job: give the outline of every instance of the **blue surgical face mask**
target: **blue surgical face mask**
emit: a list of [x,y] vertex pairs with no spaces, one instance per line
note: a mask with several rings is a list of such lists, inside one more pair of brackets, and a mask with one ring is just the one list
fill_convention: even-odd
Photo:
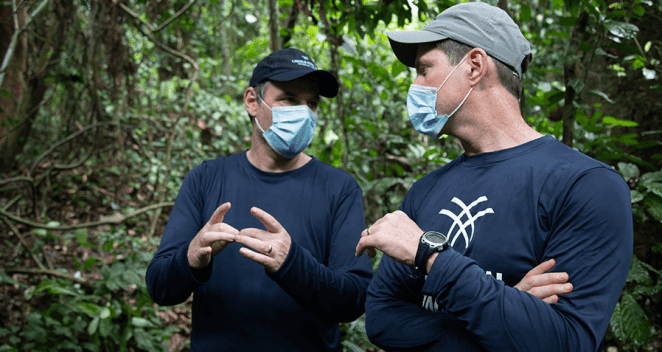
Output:
[[272,111],[272,126],[265,132],[259,124],[256,117],[255,120],[265,139],[272,148],[280,155],[286,158],[293,158],[304,150],[312,141],[316,126],[317,114],[306,105],[288,106],[270,108],[260,97],[260,101]]
[[438,88],[422,86],[414,84],[411,85],[407,96],[407,107],[408,115],[413,125],[417,131],[430,137],[436,139],[444,125],[448,120],[463,104],[473,89],[473,86],[467,94],[464,99],[454,111],[450,114],[438,115],[436,109],[436,104],[438,92],[447,80],[466,58],[466,55],[460,62],[449,74]]

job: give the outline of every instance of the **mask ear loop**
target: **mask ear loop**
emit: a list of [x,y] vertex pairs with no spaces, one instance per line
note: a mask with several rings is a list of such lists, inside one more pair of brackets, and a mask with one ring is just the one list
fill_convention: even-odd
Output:
[[[265,133],[265,132],[260,125],[257,119],[257,115],[255,118],[255,121],[258,127],[263,134]],[[273,112],[273,111],[259,95],[258,98],[267,108]]]
[[463,100],[458,106],[449,116],[449,118],[462,106],[474,88],[475,87],[472,87]]
[[[459,63],[455,67],[447,77],[442,83],[440,87],[437,89],[437,93],[445,83],[450,77],[453,73],[463,62],[466,59],[467,55],[465,55]],[[449,118],[462,106],[474,88],[475,87],[471,87],[470,91],[466,95],[463,100],[458,106],[449,116]]]
[[467,55],[465,55],[459,63],[455,66],[451,72],[442,83],[437,90],[437,93],[445,83],[452,75],[455,70],[462,64],[465,59],[466,59]]

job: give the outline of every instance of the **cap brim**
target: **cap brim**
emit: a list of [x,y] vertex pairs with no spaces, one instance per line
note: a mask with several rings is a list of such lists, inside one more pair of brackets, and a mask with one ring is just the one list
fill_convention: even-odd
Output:
[[320,95],[325,97],[332,98],[336,96],[339,89],[338,82],[335,76],[330,72],[322,70],[298,70],[294,71],[290,71],[277,74],[268,78],[269,80],[278,81],[291,81],[308,75],[316,77]]
[[416,58],[418,45],[422,43],[435,42],[449,38],[444,35],[424,30],[419,30],[417,31],[406,31],[388,32],[386,33],[389,39],[392,49],[398,60],[407,66],[411,67],[415,67]]

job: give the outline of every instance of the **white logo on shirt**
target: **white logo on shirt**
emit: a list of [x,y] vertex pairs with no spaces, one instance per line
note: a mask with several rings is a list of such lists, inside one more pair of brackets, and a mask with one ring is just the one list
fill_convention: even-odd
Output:
[[[451,246],[453,246],[455,242],[460,235],[464,237],[466,249],[473,238],[475,228],[474,223],[476,219],[487,214],[492,214],[495,212],[490,208],[479,211],[474,215],[471,213],[471,209],[480,203],[487,201],[487,196],[482,196],[467,206],[459,199],[455,197],[450,201],[456,204],[462,208],[462,212],[458,215],[446,209],[442,209],[439,213],[448,216],[454,221],[448,232],[449,236],[452,237]],[[466,228],[471,225],[471,236],[467,233]],[[457,224],[457,230],[453,236],[452,233]],[[462,220],[465,215],[467,219],[464,223],[462,221]]]

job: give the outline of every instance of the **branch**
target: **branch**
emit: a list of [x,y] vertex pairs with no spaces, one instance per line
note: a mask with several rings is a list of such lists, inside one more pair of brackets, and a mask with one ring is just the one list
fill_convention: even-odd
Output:
[[165,21],[154,29],[153,32],[157,32],[167,26],[180,16],[198,0],[193,0],[186,5],[172,17]]
[[8,183],[23,181],[25,182],[34,183],[34,179],[32,177],[18,176],[19,177],[9,178],[11,179],[0,180],[0,186],[1,186]]
[[145,32],[142,28],[138,27],[137,28],[142,34],[146,36],[156,45],[163,50],[173,55],[181,58],[187,61],[192,64],[196,72],[199,68],[198,64],[192,58],[185,54],[169,47],[156,40],[149,32]]
[[9,274],[15,274],[13,273],[23,274],[44,275],[48,275],[68,279],[86,286],[86,287],[93,288],[93,285],[87,281],[81,278],[77,278],[70,274],[61,272],[56,270],[46,269],[31,269],[9,268],[5,268],[4,271]]
[[1,135],[0,134],[0,139],[2,139],[14,132],[20,128],[26,123],[36,117],[37,116],[32,114],[38,109],[42,107],[46,102],[48,102],[53,95],[54,94],[51,89],[51,93],[38,104],[28,112],[27,117],[10,128]]
[[135,18],[145,25],[152,33],[157,32],[164,28],[170,24],[179,17],[198,0],[192,0],[174,15],[156,27],[153,26],[148,22],[140,17],[138,14],[122,3],[119,3],[119,6],[127,13],[131,16]]
[[[30,15],[27,19],[25,24],[21,28],[16,30],[12,36],[11,41],[0,68],[0,86],[2,86],[6,70],[12,57],[18,41],[18,37],[22,32],[26,30],[35,16],[39,14],[42,10],[51,0],[44,0]],[[18,28],[18,20],[16,4],[15,0],[11,2],[13,4],[15,27]]]
[[120,8],[121,8],[127,13],[131,16],[138,20],[146,26],[151,31],[149,32],[154,32],[155,28],[149,23],[141,18],[138,14],[122,3],[119,3]]
[[151,210],[163,207],[173,206],[175,202],[163,202],[155,204],[140,209],[126,215],[116,214],[112,217],[102,220],[93,222],[58,226],[48,226],[47,224],[39,223],[16,216],[0,208],[0,215],[22,224],[35,228],[40,228],[58,231],[69,230],[113,224],[114,225],[122,223],[128,219],[136,216]]
[[[37,265],[38,265],[41,270],[47,270],[43,264],[34,253],[30,250],[29,249],[31,248],[27,243],[24,238],[12,223],[5,218],[3,218],[3,221],[9,226],[11,230],[19,239],[19,240],[28,251]],[[4,212],[4,208],[3,210],[0,210],[0,211]]]
[[86,126],[86,127],[74,133],[60,141],[43,153],[35,160],[29,170],[29,174],[32,174],[36,166],[42,159],[60,146],[88,130],[102,125],[115,123],[111,121],[107,121],[105,122],[101,122]]

